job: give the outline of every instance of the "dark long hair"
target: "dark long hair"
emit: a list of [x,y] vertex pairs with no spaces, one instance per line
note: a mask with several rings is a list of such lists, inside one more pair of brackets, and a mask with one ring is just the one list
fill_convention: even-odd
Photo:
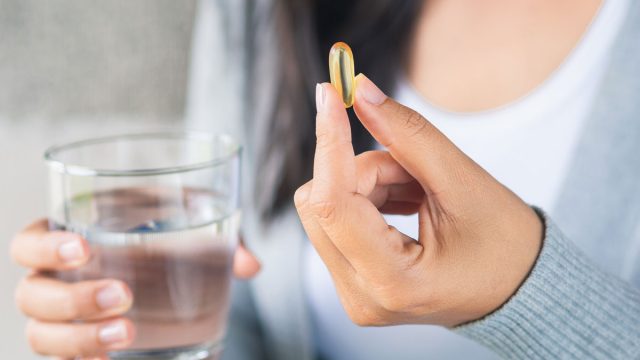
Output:
[[[339,40],[350,44],[355,58],[356,72],[363,72],[387,92],[392,90],[397,73],[404,63],[413,28],[420,11],[423,0],[279,0],[277,11],[270,20],[278,22],[278,48],[280,69],[276,88],[275,104],[265,118],[266,124],[263,128],[265,140],[260,150],[255,192],[257,205],[265,220],[269,220],[292,203],[292,195],[298,187],[311,178],[315,143],[315,110],[314,99],[315,83],[328,81],[327,57],[331,45]],[[373,140],[349,109],[354,149],[357,154],[372,147]],[[258,80],[259,73],[254,69],[252,81]]]

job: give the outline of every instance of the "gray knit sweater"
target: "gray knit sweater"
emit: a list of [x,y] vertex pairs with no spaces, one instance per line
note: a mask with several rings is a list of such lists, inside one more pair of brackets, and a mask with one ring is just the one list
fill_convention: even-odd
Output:
[[603,359],[640,359],[640,290],[598,269],[567,239],[550,219],[546,218],[546,230],[543,248],[529,277],[513,297],[500,309],[483,319],[457,328],[456,331],[485,345],[507,358],[524,359],[592,358]]
[[[541,252],[529,276],[511,299],[491,315],[454,330],[486,346],[506,358],[521,359],[640,359],[640,0],[631,0],[628,17],[613,50],[611,61],[590,116],[584,127],[556,208],[545,210],[546,233]],[[304,234],[294,210],[290,209],[269,226],[262,225],[250,205],[244,209],[243,229],[245,242],[261,257],[263,269],[254,281],[236,283],[224,359],[310,360],[314,358],[309,318],[304,297],[301,272]],[[255,21],[263,14],[274,14],[273,1],[201,0],[200,18],[196,32],[188,113],[191,127],[230,133],[245,142],[244,179],[254,179],[255,155],[251,140],[241,122],[212,120],[217,119],[242,118],[244,86],[242,65],[261,59],[260,73],[267,77],[276,75],[275,60],[269,56],[277,42],[277,31],[271,20]],[[251,36],[257,37],[251,59],[239,44]],[[252,19],[252,34],[243,33],[247,19]],[[264,100],[257,99],[256,107],[267,106],[271,102]],[[247,181],[245,189],[249,200],[253,184]],[[266,80],[263,91],[267,94],[273,90]]]

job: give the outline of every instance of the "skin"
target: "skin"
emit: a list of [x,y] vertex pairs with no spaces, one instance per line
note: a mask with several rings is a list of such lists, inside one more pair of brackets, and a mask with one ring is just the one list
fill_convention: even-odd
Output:
[[[313,180],[299,189],[294,199],[302,222],[312,242],[330,270],[343,305],[355,323],[362,325],[387,325],[405,323],[426,323],[450,326],[478,319],[500,307],[518,288],[535,261],[542,237],[542,224],[534,212],[516,196],[490,176],[419,115],[386,97],[381,104],[369,104],[361,94],[373,84],[359,75],[355,111],[365,126],[390,152],[370,152],[354,157],[344,110],[331,87],[322,83],[317,125],[318,143]],[[414,32],[406,72],[409,80],[427,100],[448,110],[462,112],[493,108],[514,101],[539,85],[559,66],[579,40],[600,5],[600,0],[524,1],[453,1],[428,0]],[[11,254],[14,260],[31,271],[16,288],[16,304],[30,319],[25,334],[35,352],[64,359],[106,359],[106,351],[128,347],[136,333],[132,323],[122,316],[134,301],[125,284],[114,279],[67,284],[42,276],[43,271],[81,267],[91,256],[85,240],[74,234],[47,231],[46,221],[40,220],[23,229],[12,241]],[[420,213],[419,239],[411,239],[386,225],[380,213],[412,214]],[[251,277],[259,271],[260,263],[241,245],[235,255],[234,273],[241,278]],[[111,284],[119,290],[119,304],[102,310],[96,299],[98,292]],[[105,325],[121,325],[123,338],[108,345],[100,341],[99,332]],[[59,250],[63,244],[75,243],[79,258],[64,262]]]
[[434,104],[453,112],[471,112],[485,110],[505,105],[525,95],[546,80],[560,65],[579,41],[601,4],[601,0],[519,1],[499,0],[465,1],[427,0],[417,24],[411,46],[406,69],[409,80],[422,96]]
[[[26,336],[33,350],[42,355],[58,356],[58,359],[106,359],[106,351],[126,348],[135,338],[135,328],[129,320],[122,316],[130,307],[133,302],[133,296],[125,283],[114,279],[78,282],[71,284],[49,278],[43,272],[53,270],[62,270],[80,267],[89,260],[90,254],[86,240],[76,234],[57,231],[49,232],[46,219],[41,219],[28,226],[13,239],[11,247],[11,257],[19,264],[30,269],[30,274],[23,278],[16,289],[15,296],[16,302],[21,311],[30,318],[26,328]],[[234,274],[240,278],[250,278],[260,270],[260,263],[241,244],[234,255]],[[108,308],[101,307],[98,301],[98,292],[110,286],[116,286],[119,301]],[[124,330],[121,338],[109,343],[100,340],[100,330],[109,325],[121,326]],[[64,259],[59,249],[68,244],[77,244],[78,251],[75,259]],[[78,320],[83,320],[83,324],[73,323]]]
[[[315,154],[313,179],[295,193],[295,206],[310,240],[329,269],[346,312],[357,325],[368,326],[407,324],[436,324],[450,327],[480,318],[499,308],[516,290],[533,266],[541,245],[543,225],[536,213],[513,193],[494,179],[462,152],[422,116],[387,97],[363,75],[358,75],[354,108],[362,124],[388,151],[373,151],[354,156],[348,116],[335,89],[327,83],[318,85],[317,145]],[[418,212],[419,216],[419,239],[413,239],[386,224],[382,213],[410,214]]]

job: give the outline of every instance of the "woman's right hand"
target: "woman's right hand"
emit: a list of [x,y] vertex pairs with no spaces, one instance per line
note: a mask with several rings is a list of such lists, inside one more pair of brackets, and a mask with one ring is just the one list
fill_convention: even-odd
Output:
[[131,321],[121,316],[132,306],[133,298],[131,292],[124,282],[114,279],[105,279],[67,283],[47,276],[46,272],[72,269],[82,266],[89,260],[90,254],[87,242],[77,234],[59,231],[49,231],[47,221],[42,219],[28,226],[13,239],[11,249],[11,257],[18,263],[32,270],[18,285],[15,294],[17,304],[23,313],[30,318],[26,328],[26,335],[32,349],[39,354],[67,358],[86,357],[106,359],[106,352],[127,347],[133,340],[135,331]]
[[[122,316],[133,304],[133,295],[125,283],[116,279],[105,279],[67,283],[47,276],[46,272],[74,269],[83,265],[89,260],[90,252],[86,240],[74,233],[48,230],[47,220],[40,220],[28,226],[13,239],[11,249],[11,256],[17,263],[33,270],[19,283],[15,294],[17,305],[30,319],[26,328],[26,335],[33,350],[39,354],[67,358],[81,357],[95,359],[107,359],[106,352],[124,348],[131,344],[135,335],[134,327],[130,320]],[[252,278],[260,269],[260,265],[256,258],[241,245],[235,253],[234,271],[237,278]]]

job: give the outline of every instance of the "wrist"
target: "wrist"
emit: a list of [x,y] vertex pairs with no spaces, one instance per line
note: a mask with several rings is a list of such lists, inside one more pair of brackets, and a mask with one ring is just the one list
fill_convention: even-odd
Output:
[[503,237],[504,241],[502,245],[504,257],[502,261],[502,268],[495,286],[496,291],[489,292],[489,300],[485,308],[485,312],[475,320],[483,318],[497,311],[513,297],[529,276],[537,261],[542,247],[545,225],[542,215],[535,209],[523,203],[522,212],[509,220],[513,225],[513,230],[508,231],[508,235]]

